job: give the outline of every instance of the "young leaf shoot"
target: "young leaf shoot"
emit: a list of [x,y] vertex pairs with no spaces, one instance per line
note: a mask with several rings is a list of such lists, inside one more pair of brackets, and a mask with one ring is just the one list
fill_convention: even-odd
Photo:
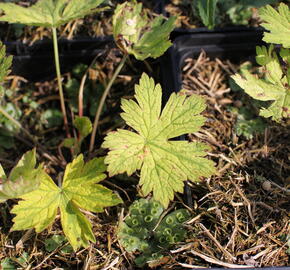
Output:
[[176,17],[171,17],[167,20],[161,15],[152,20],[150,20],[142,11],[142,3],[136,3],[136,1],[131,2],[127,1],[122,4],[118,5],[113,16],[113,36],[118,46],[127,54],[132,54],[139,60],[143,60],[149,57],[156,58],[160,56],[171,46],[171,42],[169,40],[169,36],[175,25]]
[[204,25],[208,27],[209,29],[213,29],[215,25],[216,7],[218,0],[198,0],[197,2],[197,6],[199,14],[200,17]]
[[120,115],[132,129],[133,128],[136,132],[120,129],[116,132],[112,132],[108,134],[102,146],[110,150],[105,160],[110,176],[121,173],[126,173],[130,175],[137,170],[141,170],[141,175],[140,184],[142,188],[143,195],[146,196],[152,191],[155,200],[160,202],[164,207],[168,206],[169,202],[174,196],[174,192],[183,192],[183,181],[188,179],[192,181],[198,181],[200,176],[211,176],[214,172],[214,163],[204,157],[208,148],[205,144],[197,142],[177,141],[168,140],[184,134],[198,131],[206,119],[199,114],[205,109],[205,102],[203,98],[197,95],[193,95],[187,99],[185,95],[173,93],[170,97],[162,113],[161,108],[162,90],[159,84],[155,85],[154,80],[143,73],[139,85],[135,85],[135,97],[137,101],[122,99],[122,108],[125,112]]

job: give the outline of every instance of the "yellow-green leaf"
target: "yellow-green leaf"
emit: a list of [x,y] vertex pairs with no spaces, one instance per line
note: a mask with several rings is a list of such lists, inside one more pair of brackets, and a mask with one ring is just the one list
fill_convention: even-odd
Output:
[[7,180],[7,178],[3,169],[0,164],[0,179],[1,177],[0,186],[0,203],[8,199],[17,198],[22,195],[30,192],[38,188],[42,178],[43,178],[42,165],[35,168],[36,164],[36,152],[35,150],[36,149],[26,152],[18,163],[12,170]]
[[145,196],[152,191],[154,199],[162,203],[166,208],[174,196],[174,192],[183,192],[184,180],[198,181],[201,176],[209,176],[215,172],[213,162],[204,158],[208,149],[206,145],[198,142],[176,141],[168,140],[184,134],[198,131],[205,119],[200,114],[205,108],[205,103],[203,98],[197,95],[193,95],[188,98],[185,95],[173,93],[170,97],[162,112],[161,111],[162,90],[159,84],[155,85],[154,80],[143,73],[139,85],[135,86],[135,97],[137,101],[129,100],[122,100],[122,109],[125,111],[121,115],[128,125],[137,132],[119,129],[117,132],[112,132],[108,134],[103,145],[104,148],[109,148],[109,152],[105,159],[110,175],[114,175],[120,173],[126,173],[130,175],[137,170],[141,170],[141,174],[140,185]]
[[290,48],[290,11],[288,6],[284,3],[280,3],[277,12],[272,6],[268,5],[260,9],[259,10],[259,14],[262,20],[266,22],[261,24],[263,27],[269,31],[265,33],[263,39],[265,42],[277,44],[282,44],[282,46],[286,48]]
[[42,180],[40,186],[37,190],[31,192],[20,197],[22,200],[10,211],[15,214],[13,230],[22,230],[35,228],[36,232],[40,232],[52,224],[56,216],[58,209],[60,210],[62,228],[69,242],[76,251],[80,246],[87,247],[90,241],[95,243],[95,238],[90,223],[80,209],[81,208],[88,211],[101,212],[104,207],[115,205],[122,202],[121,199],[110,190],[97,183],[105,178],[105,166],[102,158],[96,158],[84,164],[83,156],[79,155],[73,162],[67,165],[64,175],[62,187],[58,187],[46,173]]
[[0,11],[3,11],[4,15],[0,17],[0,21],[5,21],[11,23],[18,23],[35,26],[57,27],[68,22],[76,19],[81,18],[88,14],[92,13],[98,10],[97,7],[105,0],[39,0],[37,3],[28,8],[22,7],[13,3],[0,3]]
[[263,101],[273,101],[271,105],[267,108],[263,108],[260,112],[260,115],[267,118],[271,116],[273,120],[278,121],[283,117],[290,117],[290,89],[288,88],[282,87],[276,84],[258,78],[248,72],[245,72],[242,77],[238,74],[234,75],[233,78],[238,85],[245,90],[245,92],[254,98]]
[[290,70],[288,61],[290,53],[290,49],[285,49],[281,51],[281,57],[285,62],[281,65],[280,61],[272,45],[267,49],[265,46],[257,47],[257,58],[256,56],[257,63],[265,67],[266,72],[264,78],[258,78],[257,76],[253,75],[246,69],[241,72],[243,76],[237,74],[232,77],[239,86],[245,90],[245,92],[255,99],[263,101],[273,101],[267,108],[262,108],[260,115],[267,118],[271,116],[274,121],[280,121],[284,117],[290,117],[290,101],[289,72]]

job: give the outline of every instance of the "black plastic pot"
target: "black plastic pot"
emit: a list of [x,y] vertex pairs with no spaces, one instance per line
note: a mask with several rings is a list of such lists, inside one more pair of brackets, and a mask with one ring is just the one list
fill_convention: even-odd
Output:
[[[31,46],[26,45],[20,42],[5,43],[7,49],[7,53],[13,55],[12,74],[24,77],[30,81],[39,81],[55,77],[54,54],[52,40],[44,40],[37,42]],[[75,65],[81,62],[81,63],[90,64],[95,57],[102,52],[115,46],[112,37],[105,37],[101,38],[82,39],[70,40],[59,40],[59,54],[62,73],[65,72]]]
[[[12,74],[24,77],[30,81],[37,81],[54,78],[55,73],[53,43],[50,39],[36,41],[33,45],[25,44],[19,41],[8,42],[4,42],[6,49],[8,55],[13,55]],[[68,70],[74,65],[80,63],[90,64],[94,57],[105,50],[116,47],[112,36],[103,36],[105,37],[87,38],[76,38],[72,40],[62,39],[58,40],[60,63],[62,72],[66,72]],[[152,8],[154,13],[160,14],[163,10],[163,0],[152,0]]]
[[215,58],[226,58],[232,60],[230,61],[238,62],[242,60],[253,59],[255,55],[255,50],[257,45],[261,45],[263,44],[262,40],[263,32],[258,29],[251,32],[227,32],[205,33],[198,33],[182,35],[176,38],[172,46],[161,59],[161,75],[163,87],[170,92],[178,92],[181,88],[182,84],[181,75],[181,69],[186,58],[191,57],[197,57],[203,49],[206,53],[208,57]]

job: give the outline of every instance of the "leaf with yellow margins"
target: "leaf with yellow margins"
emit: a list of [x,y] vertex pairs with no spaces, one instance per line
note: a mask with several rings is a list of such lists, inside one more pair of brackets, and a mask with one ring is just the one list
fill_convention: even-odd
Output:
[[96,158],[84,164],[83,156],[79,155],[73,162],[67,165],[65,172],[62,186],[59,188],[47,174],[43,177],[38,189],[19,197],[23,199],[10,211],[15,214],[13,230],[23,230],[33,228],[39,233],[53,223],[59,209],[60,210],[61,222],[64,233],[75,251],[82,246],[87,247],[90,241],[95,243],[95,237],[92,231],[92,227],[89,221],[81,211],[80,208],[88,211],[97,212],[102,212],[104,207],[111,206],[121,203],[121,199],[110,190],[97,183],[105,178],[104,172],[106,168],[102,158]]
[[129,100],[122,100],[122,109],[125,111],[121,115],[128,125],[137,132],[119,129],[117,132],[112,132],[108,134],[102,146],[110,150],[105,159],[110,175],[113,175],[126,172],[129,176],[137,170],[141,170],[141,176],[140,183],[144,196],[153,191],[153,196],[155,200],[160,202],[164,207],[168,206],[169,202],[174,196],[174,192],[183,192],[184,180],[198,181],[201,176],[207,177],[213,174],[215,170],[213,162],[205,158],[206,152],[209,149],[207,145],[199,142],[175,141],[169,139],[177,137],[181,135],[198,131],[206,119],[199,114],[205,109],[205,101],[201,96],[193,95],[187,98],[186,95],[173,93],[170,97],[162,112],[161,111],[162,90],[159,84],[155,85],[154,80],[143,73],[139,85],[135,86],[135,97],[137,101]]

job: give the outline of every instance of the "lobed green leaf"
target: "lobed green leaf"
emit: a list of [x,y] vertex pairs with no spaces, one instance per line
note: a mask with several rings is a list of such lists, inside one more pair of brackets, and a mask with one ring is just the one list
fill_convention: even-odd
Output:
[[168,206],[170,200],[172,200],[175,192],[182,192],[184,180],[198,181],[201,176],[210,176],[214,171],[214,166],[212,162],[204,158],[208,149],[206,145],[198,142],[176,141],[170,141],[169,139],[174,138],[186,133],[197,132],[205,119],[200,114],[205,108],[205,103],[202,97],[194,95],[188,98],[184,95],[180,94],[172,94],[161,113],[161,103],[162,91],[159,84],[155,85],[154,80],[143,73],[139,85],[135,86],[135,97],[137,102],[130,100],[122,100],[122,109],[125,111],[121,115],[128,125],[137,132],[119,129],[117,132],[110,132],[105,139],[103,147],[110,150],[105,160],[110,175],[114,175],[120,173],[126,173],[130,175],[137,170],[141,170],[141,176],[140,183],[144,197],[153,190],[153,196],[155,200],[160,202],[164,207]]
[[36,232],[40,232],[52,224],[56,216],[58,209],[60,210],[62,228],[67,238],[75,251],[82,246],[87,247],[90,241],[95,243],[95,237],[93,233],[90,222],[80,210],[80,208],[88,211],[101,212],[104,207],[115,205],[122,202],[118,196],[114,194],[108,189],[97,183],[105,178],[104,172],[105,168],[102,158],[96,158],[84,164],[83,156],[79,155],[73,162],[67,165],[64,175],[63,183],[61,187],[56,186],[52,179],[48,175],[44,173],[39,188],[29,193],[19,196],[22,200],[10,211],[15,214],[14,223],[12,230],[22,230],[35,228]]
[[265,42],[277,44],[282,44],[282,46],[286,48],[290,48],[290,15],[289,6],[281,2],[277,12],[272,6],[268,5],[259,9],[259,14],[262,20],[266,22],[261,24],[265,29],[270,31],[265,33],[263,39]]
[[244,89],[247,94],[256,99],[263,101],[273,101],[268,108],[264,108],[260,111],[260,115],[266,117],[272,117],[272,120],[279,121],[284,117],[290,117],[290,90],[288,82],[289,82],[289,63],[287,63],[289,54],[289,49],[282,50],[281,52],[286,64],[287,70],[286,75],[284,72],[273,46],[270,46],[268,50],[263,46],[261,47],[257,47],[257,55],[256,59],[259,64],[264,66],[266,70],[265,78],[259,78],[251,74],[248,70],[244,70],[242,76],[237,74],[232,77],[239,86]]

